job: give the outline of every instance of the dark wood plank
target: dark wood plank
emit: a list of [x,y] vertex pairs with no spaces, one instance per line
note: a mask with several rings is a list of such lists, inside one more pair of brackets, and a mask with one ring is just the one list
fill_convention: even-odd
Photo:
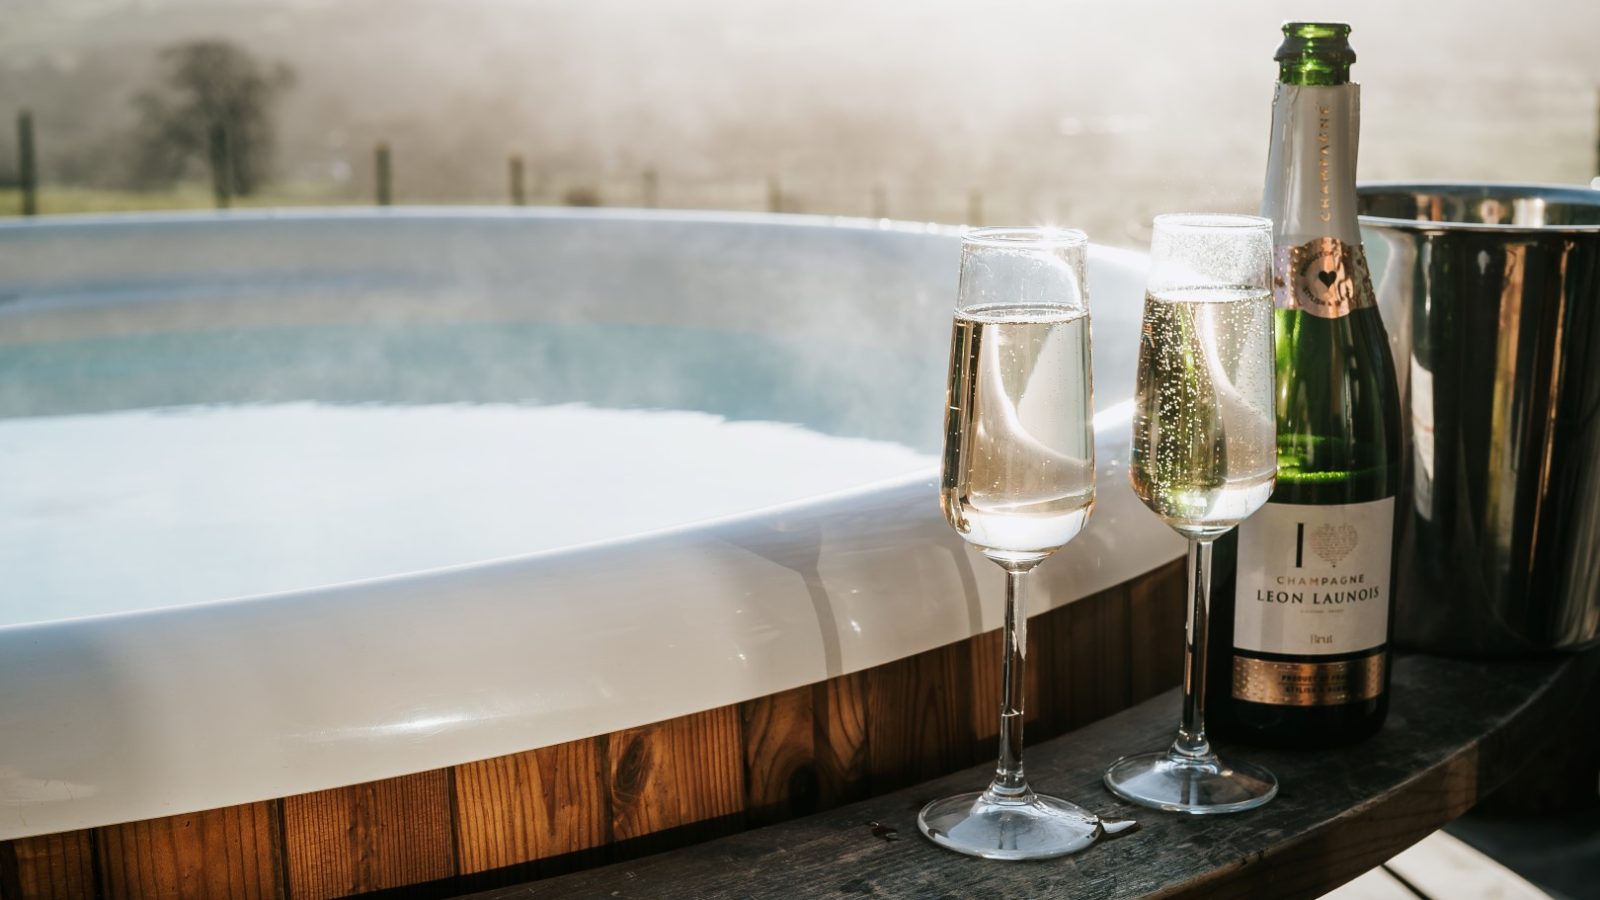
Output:
[[871,792],[869,755],[867,745],[867,697],[866,674],[857,672],[837,677],[813,686],[813,723],[817,765],[819,801],[821,808],[828,809],[869,796]]
[[564,855],[599,846],[609,841],[609,805],[597,739],[584,739],[537,750],[457,766],[455,771],[457,834],[457,854],[461,874],[469,874]]
[[[609,789],[612,802],[611,828],[614,841],[628,841],[698,823],[719,822],[735,828],[744,808],[744,765],[738,707],[728,706],[614,734],[609,737]],[[650,844],[650,850],[666,845]]]
[[1082,599],[1071,605],[1066,638],[1057,645],[1066,648],[1066,658],[1057,663],[1058,683],[1064,683],[1069,699],[1065,729],[1078,728],[1127,708],[1131,705],[1129,643],[1129,598],[1126,589],[1119,586]]
[[1179,559],[1127,584],[1129,616],[1127,637],[1129,649],[1130,701],[1136,703],[1157,695],[1181,683],[1183,675],[1183,652],[1187,615],[1187,577],[1185,560]]
[[[991,748],[997,746],[999,721],[998,714],[1001,685],[1000,671],[1003,639],[1003,629],[995,629],[972,637],[967,642],[971,680],[971,692],[970,725],[975,745],[974,752],[986,753]],[[1039,708],[1038,693],[1029,689],[1026,699],[1028,718],[1032,720]],[[1036,657],[1031,646],[1027,663],[1031,668],[1036,665]],[[1034,669],[1030,668],[1028,674],[1031,680],[1038,677]],[[1030,632],[1030,641],[1037,638]]]
[[216,897],[268,900],[285,896],[281,876],[278,814],[275,802],[265,802],[99,828],[99,858],[105,894],[114,898],[175,898],[201,900]]
[[1207,890],[1208,895],[1223,898],[1250,898],[1265,884],[1271,884],[1284,896],[1319,897],[1325,886],[1344,883],[1367,871],[1374,861],[1387,860],[1399,848],[1407,847],[1437,830],[1440,825],[1465,813],[1477,802],[1482,761],[1475,749],[1469,749],[1429,771],[1408,786],[1408,802],[1381,805],[1354,813],[1342,827],[1321,832],[1275,855],[1259,867],[1257,877],[1249,880],[1230,879]]
[[[1063,643],[1072,603],[1029,618],[1027,626],[1026,689],[1026,722],[1029,733],[1041,737],[1059,732],[1057,725],[1063,718],[1062,708],[1066,697],[1059,667],[1065,657]],[[999,675],[1000,658],[996,655],[986,664]],[[991,717],[998,712],[998,707],[991,703]]]
[[881,791],[921,781],[967,765],[979,750],[973,734],[972,670],[971,648],[965,640],[868,670],[866,679],[868,703],[867,718],[869,764],[874,791]]
[[815,693],[811,685],[745,702],[740,705],[745,759],[748,823],[753,826],[769,824],[816,812],[821,808],[814,710]]
[[94,896],[95,873],[92,831],[82,830],[35,837],[17,839],[0,844],[0,894],[7,900],[78,900]]
[[[1545,749],[1530,756],[1521,769],[1479,806],[1479,811],[1494,817],[1546,816],[1590,808],[1595,800],[1595,773],[1600,770],[1600,715],[1576,715],[1559,724],[1548,736]],[[1596,679],[1577,708],[1600,711],[1600,679]]]
[[1221,748],[1267,765],[1278,774],[1284,788],[1276,801],[1253,813],[1222,817],[1183,817],[1131,807],[1110,796],[1099,783],[1104,766],[1121,753],[1161,747],[1170,739],[1179,714],[1175,691],[1030,750],[1029,773],[1037,788],[1075,800],[1102,814],[1136,817],[1141,828],[1075,856],[1036,865],[1000,865],[947,853],[916,835],[914,813],[928,799],[965,789],[986,777],[987,764],[851,806],[644,860],[477,895],[482,900],[538,897],[679,898],[788,897],[802,884],[808,897],[1026,896],[1031,897],[1316,897],[1382,862],[1470,807],[1536,748],[1555,723],[1570,716],[1600,664],[1600,652],[1548,661],[1481,662],[1403,656],[1394,667],[1395,700],[1389,726],[1358,747],[1307,753]]
[[455,875],[449,790],[450,770],[435,771],[285,798],[283,809],[289,891],[294,900],[315,900],[426,882]]

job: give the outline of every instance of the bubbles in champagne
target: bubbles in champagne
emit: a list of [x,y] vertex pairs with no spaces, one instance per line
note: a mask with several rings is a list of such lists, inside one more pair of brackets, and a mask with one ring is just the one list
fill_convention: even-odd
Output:
[[1130,477],[1137,496],[1171,526],[1188,537],[1210,538],[1227,531],[1260,507],[1272,493],[1276,472],[1272,303],[1269,292],[1261,289],[1224,287],[1160,291],[1146,297],[1138,366]]
[[941,501],[950,523],[970,542],[998,561],[1037,560],[1070,541],[1084,526],[1094,501],[1093,403],[1090,371],[1089,318],[1081,308],[1047,304],[978,307],[960,312],[954,321]]

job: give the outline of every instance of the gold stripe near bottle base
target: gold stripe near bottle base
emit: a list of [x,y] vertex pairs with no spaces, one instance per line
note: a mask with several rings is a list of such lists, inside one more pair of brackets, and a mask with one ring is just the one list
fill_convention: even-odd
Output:
[[1327,706],[1372,699],[1380,694],[1383,688],[1387,657],[1386,651],[1358,659],[1314,663],[1271,661],[1234,656],[1232,694],[1236,699],[1265,704],[1295,706]]

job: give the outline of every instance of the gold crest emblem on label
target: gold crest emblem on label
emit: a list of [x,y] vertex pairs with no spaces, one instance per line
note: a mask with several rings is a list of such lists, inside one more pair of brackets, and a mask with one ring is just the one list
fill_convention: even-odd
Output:
[[1280,275],[1274,287],[1278,308],[1298,309],[1322,318],[1340,318],[1355,310],[1374,305],[1374,295],[1362,247],[1333,238],[1318,238],[1298,246],[1279,248],[1276,270]]
[[1313,552],[1331,566],[1335,567],[1353,551],[1359,542],[1359,533],[1353,526],[1347,523],[1338,524],[1324,523],[1312,532],[1309,538],[1309,545]]

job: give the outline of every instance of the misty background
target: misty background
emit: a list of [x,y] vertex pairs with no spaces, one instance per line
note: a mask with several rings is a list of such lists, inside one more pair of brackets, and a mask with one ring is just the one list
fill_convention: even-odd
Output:
[[33,113],[42,212],[207,205],[210,197],[202,147],[165,170],[150,163],[151,97],[162,97],[174,47],[199,40],[231,44],[283,82],[265,104],[269,125],[262,181],[240,199],[264,205],[373,202],[375,145],[390,145],[395,203],[507,203],[509,157],[526,161],[526,202],[787,211],[963,222],[1050,222],[1084,227],[1099,242],[1138,244],[1153,213],[1182,209],[1253,211],[1260,196],[1279,23],[1286,17],[1350,20],[1363,92],[1361,179],[1472,179],[1584,183],[1600,172],[1600,2],[1531,0],[1509,16],[1504,2],[1179,3],[1039,2],[684,0],[450,0],[0,0],[0,215],[18,212],[15,114]]

